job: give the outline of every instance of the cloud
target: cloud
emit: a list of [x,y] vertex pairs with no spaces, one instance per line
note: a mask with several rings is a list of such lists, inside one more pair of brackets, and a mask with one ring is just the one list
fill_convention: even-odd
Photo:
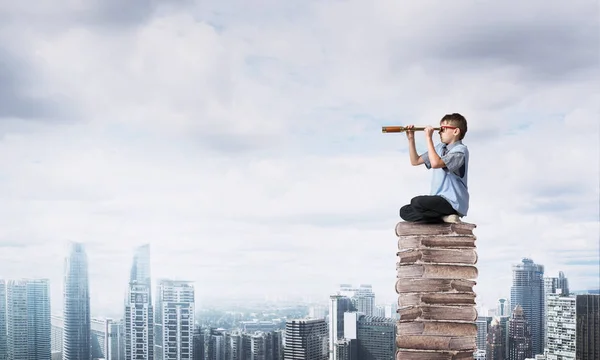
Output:
[[[68,240],[83,241],[89,255],[94,314],[119,316],[134,246],[151,243],[153,276],[195,280],[201,306],[213,296],[255,298],[286,296],[311,297],[323,302],[339,283],[372,283],[380,302],[394,302],[396,238],[393,231],[400,207],[413,196],[429,192],[429,172],[409,166],[405,135],[381,134],[381,125],[434,124],[446,113],[461,111],[469,121],[471,211],[465,220],[477,224],[480,278],[476,290],[486,305],[510,294],[510,266],[526,255],[545,265],[549,276],[564,270],[574,289],[596,286],[599,274],[592,262],[598,259],[599,114],[597,4],[582,0],[552,7],[541,1],[523,3],[423,2],[416,3],[355,1],[285,3],[263,0],[260,7],[241,2],[135,1],[116,11],[116,2],[42,4],[34,8],[15,3],[0,6],[1,31],[0,116],[0,212],[0,275],[9,277],[48,276],[52,279],[54,310],[60,311],[62,263]],[[417,136],[418,150],[425,151],[422,133]]]
[[55,118],[60,112],[56,97],[50,96],[46,97],[35,93],[35,75],[31,73],[31,67],[27,63],[27,59],[19,59],[19,57],[0,46],[0,118],[17,119],[23,119],[27,120],[52,117]]

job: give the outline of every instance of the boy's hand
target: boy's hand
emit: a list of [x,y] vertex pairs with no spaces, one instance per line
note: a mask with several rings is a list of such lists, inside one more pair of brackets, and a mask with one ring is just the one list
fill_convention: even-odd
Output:
[[432,138],[433,132],[435,131],[433,127],[431,126],[426,126],[424,130],[426,137],[431,138]]
[[406,128],[406,135],[409,141],[414,140],[414,131],[411,129],[415,126],[413,125],[407,125]]

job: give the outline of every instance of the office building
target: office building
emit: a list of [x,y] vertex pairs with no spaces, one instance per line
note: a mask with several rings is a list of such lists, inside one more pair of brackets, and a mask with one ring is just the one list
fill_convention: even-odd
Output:
[[596,360],[600,359],[600,294],[589,294],[585,295],[576,295],[576,359],[581,360]]
[[151,289],[150,256],[150,249],[149,245],[144,245],[136,249],[131,270],[125,309],[124,326],[125,324],[125,360],[154,360],[154,319]]
[[513,266],[513,279],[511,289],[511,298],[510,303],[513,310],[519,305],[530,329],[533,355],[544,353],[545,305],[545,296],[543,274],[544,276],[544,269],[543,265],[535,264],[532,259],[523,258],[521,263]]
[[8,360],[51,360],[51,335],[50,312],[50,290],[49,281],[45,279],[24,279],[20,280],[9,280],[6,285],[7,354]]
[[155,329],[155,360],[170,360],[191,359],[193,355],[193,347],[195,300],[195,295],[194,288],[191,282],[162,279],[158,282],[156,302]]
[[79,243],[72,243],[69,256],[65,259],[63,294],[63,319],[62,354],[63,360],[91,360],[92,356],[91,351],[91,327],[90,300],[88,280],[88,265],[87,256],[83,244]]
[[324,319],[299,319],[297,320],[289,320],[286,322],[284,356],[284,360],[329,360],[328,341],[328,332],[327,325]]

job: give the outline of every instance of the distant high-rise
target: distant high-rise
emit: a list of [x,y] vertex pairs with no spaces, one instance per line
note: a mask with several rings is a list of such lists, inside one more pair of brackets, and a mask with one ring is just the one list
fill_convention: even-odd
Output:
[[105,326],[105,346],[105,356],[106,360],[125,360],[125,346],[124,325],[122,321],[118,321],[111,319],[106,319],[104,326]]
[[558,293],[559,295],[566,296],[570,294],[569,286],[568,284],[568,280],[565,275],[563,271],[559,271],[559,277],[544,277],[544,287],[547,294],[551,294]]
[[361,284],[357,289],[351,285],[347,284],[341,284],[339,293],[340,295],[348,297],[352,300],[357,311],[362,313],[367,316],[373,316],[375,309],[375,295],[372,290],[372,286],[367,284]]
[[494,317],[491,322],[487,332],[486,356],[486,360],[507,360],[508,338],[508,331],[507,327],[508,321],[508,317],[504,316],[502,317]]
[[22,280],[11,280],[7,282],[6,292],[7,326],[7,352],[9,360],[51,360],[51,354],[50,288],[48,279],[24,279]]
[[513,265],[513,280],[511,288],[511,298],[510,302],[513,310],[520,305],[523,311],[524,316],[531,329],[532,355],[540,354],[544,354],[544,335],[545,321],[544,316],[545,312],[544,281],[543,277],[544,273],[544,266],[534,263],[532,259],[523,258],[521,264]]
[[269,333],[268,343],[269,341],[268,349],[267,360],[283,360],[284,358],[283,340],[284,336],[284,331],[280,330],[276,330]]
[[576,332],[576,319],[575,315],[576,309],[576,297],[561,296],[560,294],[547,294],[547,316],[546,320],[547,328],[547,360],[575,360]]
[[193,338],[193,344],[194,342],[193,351],[193,355],[192,360],[205,360],[205,337],[204,332],[201,326],[195,325],[194,329]]
[[576,359],[581,360],[595,360],[600,359],[600,294],[590,294],[586,295],[576,295]]
[[193,345],[195,301],[195,295],[194,288],[191,282],[187,281],[179,281],[163,279],[159,281],[157,291],[155,325],[155,360],[170,360],[191,359],[193,354]]
[[481,350],[485,350],[487,345],[488,324],[488,320],[487,317],[479,316],[478,316],[476,320],[477,332],[476,345],[477,343],[477,349]]
[[526,318],[520,305],[517,305],[513,311],[509,323],[509,335],[508,346],[509,360],[524,360],[532,357],[532,346],[530,328]]
[[63,360],[91,360],[92,356],[91,351],[91,327],[90,300],[88,280],[88,265],[87,256],[83,244],[79,243],[72,243],[69,256],[65,260],[63,297],[64,305],[63,309],[64,317],[64,322],[62,342],[63,346],[62,351]]
[[345,347],[344,351],[351,359],[370,360],[377,360],[382,359],[391,360],[395,359],[396,348],[396,321],[391,318],[365,316],[358,312],[346,312],[344,315],[344,339],[349,341],[347,342],[338,341],[339,347]]
[[227,353],[226,350],[226,346],[224,330],[210,328],[206,334],[208,338],[206,342],[207,347],[206,352],[206,360],[221,360],[225,358]]
[[229,360],[239,360],[243,359],[243,343],[242,332],[238,331],[233,331],[225,334],[224,333],[225,353],[225,358]]
[[395,354],[397,349],[396,344],[396,322],[394,319],[378,317],[365,316],[361,315],[358,320],[357,329],[358,359],[365,360],[382,360],[387,359],[391,360],[395,359]]
[[498,301],[497,309],[496,314],[498,316],[510,316],[510,305],[508,300],[504,298],[499,298]]
[[6,312],[6,285],[4,280],[0,279],[0,360],[8,360],[7,347],[7,335]]
[[[570,292],[568,282],[568,280],[565,276],[563,271],[559,271],[559,277],[544,277],[543,282],[544,280],[544,318],[548,319],[548,314],[547,310],[548,304],[548,296],[553,294],[557,294],[563,296],[568,296]],[[547,348],[548,346],[548,333],[547,322],[544,327],[544,334],[543,338],[544,342],[544,347]]]
[[151,291],[150,258],[150,248],[148,244],[137,248],[133,260],[130,275],[129,287],[125,307],[125,360],[154,360],[154,318]]
[[344,337],[344,313],[356,310],[352,300],[348,297],[340,295],[331,295],[329,301],[329,323],[328,325],[329,335],[328,339],[329,343],[328,349],[330,359],[336,359],[338,347],[336,347],[336,342]]
[[288,320],[286,323],[286,329],[284,353],[284,360],[328,360],[328,338],[327,325],[324,319],[301,319],[297,320]]
[[560,290],[561,288],[561,294],[566,296],[570,294],[569,284],[568,283],[568,279],[567,279],[562,271],[559,271],[558,283],[557,285]]

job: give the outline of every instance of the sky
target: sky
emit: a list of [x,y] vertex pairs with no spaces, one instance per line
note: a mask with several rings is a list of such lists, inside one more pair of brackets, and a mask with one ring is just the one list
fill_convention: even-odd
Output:
[[[341,283],[372,284],[378,304],[396,302],[395,289],[398,209],[414,196],[428,194],[431,174],[426,168],[410,166],[405,134],[381,134],[382,125],[436,125],[444,114],[458,112],[468,119],[470,211],[463,221],[476,224],[479,279],[476,288],[479,305],[493,307],[498,298],[510,296],[511,266],[526,256],[545,266],[545,277],[564,271],[573,290],[598,288],[600,282],[599,211],[600,44],[599,5],[597,1],[384,1],[248,1],[54,0],[35,3],[0,1],[0,278],[48,278],[52,283],[52,312],[61,312],[63,263],[70,241],[84,242],[89,261],[92,313],[96,316],[120,316],[134,248],[147,243],[151,246],[152,277],[195,281],[198,307],[223,299],[281,299],[302,297],[324,303]],[[424,133],[416,133],[418,152],[426,150]]]

